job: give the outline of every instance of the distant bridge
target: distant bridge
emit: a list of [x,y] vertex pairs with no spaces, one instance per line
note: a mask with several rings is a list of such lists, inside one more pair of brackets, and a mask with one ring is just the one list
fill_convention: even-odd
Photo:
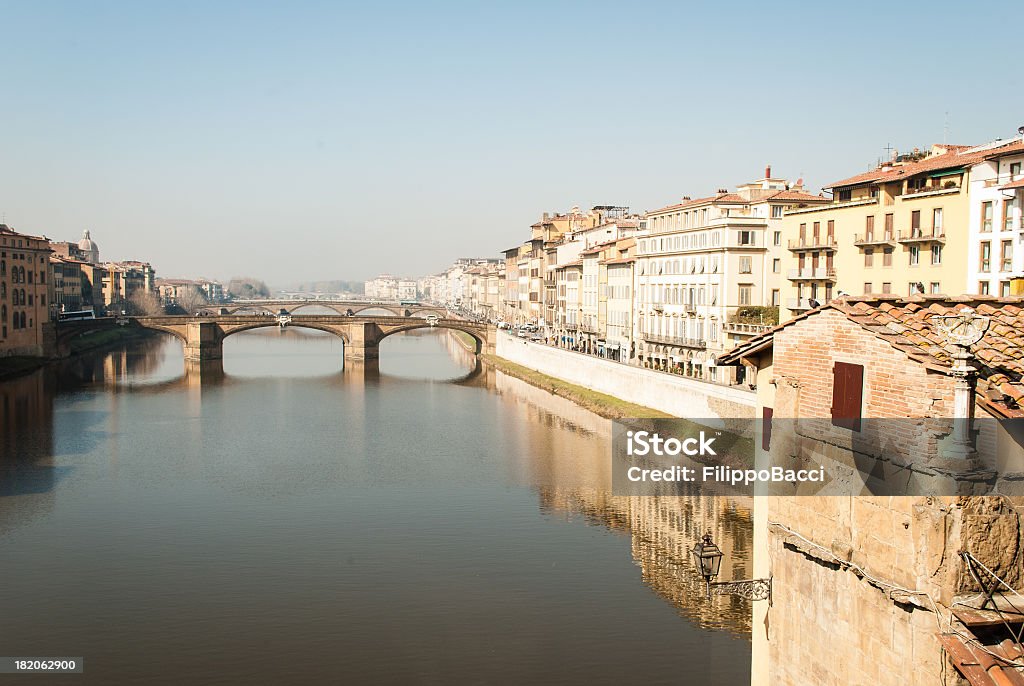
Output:
[[445,307],[426,304],[404,305],[399,301],[347,300],[319,300],[305,299],[279,300],[237,300],[227,304],[203,306],[202,311],[212,314],[231,314],[245,310],[260,312],[269,311],[276,315],[281,309],[293,314],[306,307],[319,307],[331,309],[341,315],[356,316],[366,310],[383,310],[397,317],[406,316],[418,317],[433,314],[442,318],[448,316]]
[[93,331],[123,326],[133,326],[171,334],[183,341],[186,364],[223,359],[223,340],[236,333],[263,328],[294,327],[324,331],[343,339],[345,363],[375,363],[379,358],[379,343],[394,333],[423,329],[445,329],[467,333],[475,342],[475,353],[495,353],[496,328],[490,325],[452,318],[424,319],[413,317],[363,317],[339,315],[228,315],[203,316],[150,316],[105,318],[60,322],[56,331],[57,350],[65,356],[70,349],[70,340]]

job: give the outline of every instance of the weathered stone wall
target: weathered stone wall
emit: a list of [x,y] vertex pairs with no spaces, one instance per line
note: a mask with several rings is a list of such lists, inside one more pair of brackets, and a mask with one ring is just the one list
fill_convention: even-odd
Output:
[[754,418],[756,396],[747,390],[688,379],[525,341],[505,334],[499,334],[497,342],[497,355],[512,362],[580,386],[679,417],[697,419]]

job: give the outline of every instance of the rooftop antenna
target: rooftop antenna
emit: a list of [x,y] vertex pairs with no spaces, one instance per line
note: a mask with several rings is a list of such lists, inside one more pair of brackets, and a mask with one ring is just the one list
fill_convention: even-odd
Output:
[[891,160],[892,155],[892,151],[895,149],[890,145],[892,144],[887,143],[887,144],[883,149],[886,153],[886,158],[884,159]]

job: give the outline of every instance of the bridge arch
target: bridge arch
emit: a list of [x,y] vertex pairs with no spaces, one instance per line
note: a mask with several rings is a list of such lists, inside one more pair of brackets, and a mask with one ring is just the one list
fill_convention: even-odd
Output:
[[[326,323],[322,324],[314,322],[292,322],[287,325],[287,328],[294,328],[318,330],[331,334],[341,339],[346,346],[351,344],[348,334],[339,328]],[[222,324],[221,329],[223,333],[223,338],[226,338],[237,333],[265,328],[276,328],[280,326],[276,319],[267,319],[267,321],[235,325],[227,324]]]
[[378,344],[386,338],[394,334],[402,332],[423,329],[445,329],[459,331],[467,334],[473,338],[475,343],[475,348],[474,353],[478,355],[484,351],[487,343],[486,335],[473,327],[450,321],[440,321],[432,325],[425,320],[421,321],[415,321],[408,324],[396,326],[383,331],[381,336],[378,340]]

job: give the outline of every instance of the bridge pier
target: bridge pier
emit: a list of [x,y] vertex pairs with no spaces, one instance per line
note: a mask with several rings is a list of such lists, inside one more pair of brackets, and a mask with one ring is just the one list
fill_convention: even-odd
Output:
[[219,325],[215,322],[198,321],[186,323],[186,342],[184,348],[184,356],[187,361],[218,360],[223,359],[223,333]]
[[352,323],[347,326],[348,336],[344,343],[344,357],[346,368],[350,362],[360,363],[371,360],[375,365],[379,357],[379,343],[381,336],[381,329],[375,323]]

